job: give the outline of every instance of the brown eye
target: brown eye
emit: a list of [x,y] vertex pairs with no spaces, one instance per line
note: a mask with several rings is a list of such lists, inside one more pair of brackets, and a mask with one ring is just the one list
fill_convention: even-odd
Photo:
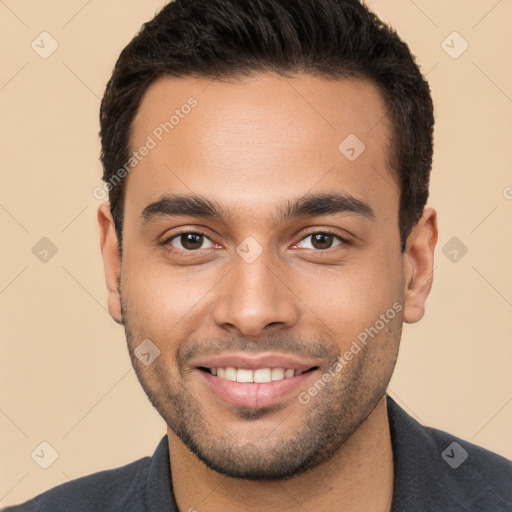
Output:
[[179,233],[171,238],[164,243],[179,251],[187,251],[189,252],[214,247],[214,245],[209,238],[204,235],[200,233],[190,232],[186,232],[182,233]]
[[348,241],[341,237],[337,235],[327,232],[316,232],[318,233],[313,233],[303,238],[298,245],[298,247],[309,249],[321,250],[325,250],[344,244],[348,244]]
[[199,234],[189,233],[180,235],[180,241],[183,247],[188,250],[195,250],[200,249],[203,242],[204,236]]
[[334,237],[331,235],[323,233],[317,233],[319,234],[314,234],[312,237],[312,246],[317,249],[327,249],[331,247],[334,240]]

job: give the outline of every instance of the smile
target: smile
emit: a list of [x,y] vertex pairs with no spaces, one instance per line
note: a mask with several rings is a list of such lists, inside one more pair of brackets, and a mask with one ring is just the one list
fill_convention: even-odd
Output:
[[319,366],[311,366],[298,369],[281,367],[266,367],[238,368],[234,366],[213,366],[196,366],[196,375],[209,392],[226,404],[237,407],[259,408],[272,406],[289,400],[303,389],[319,370]]

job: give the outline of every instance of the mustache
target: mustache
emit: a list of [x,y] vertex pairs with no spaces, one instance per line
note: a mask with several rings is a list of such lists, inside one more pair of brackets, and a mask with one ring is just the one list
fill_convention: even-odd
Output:
[[254,339],[248,339],[242,336],[217,338],[203,338],[187,339],[176,349],[176,360],[179,366],[183,367],[193,358],[197,356],[208,357],[219,355],[226,352],[235,352],[256,354],[260,353],[277,352],[281,354],[323,359],[327,362],[333,361],[341,355],[337,346],[328,340],[315,338],[309,340],[288,335],[280,334],[270,334]]
[[[332,339],[316,336],[304,336],[273,332],[250,338],[239,335],[228,335],[221,337],[207,337],[187,336],[180,342],[175,351],[175,359],[179,368],[184,368],[187,363],[196,356],[211,357],[219,355],[225,352],[235,352],[255,354],[274,352],[290,356],[301,356],[305,358],[314,358],[323,359],[328,366],[333,365],[341,356],[341,352],[337,344]],[[125,332],[128,340],[133,339],[135,333],[131,331],[129,323],[125,321],[128,316],[125,302],[121,292],[121,311]],[[164,339],[153,340],[158,345],[167,343]]]

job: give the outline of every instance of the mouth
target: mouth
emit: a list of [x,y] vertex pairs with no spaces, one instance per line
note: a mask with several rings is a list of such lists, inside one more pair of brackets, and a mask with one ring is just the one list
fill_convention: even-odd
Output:
[[268,407],[288,401],[306,387],[308,381],[318,374],[320,367],[315,361],[307,362],[298,359],[284,357],[277,355],[268,355],[252,358],[234,355],[214,358],[196,363],[194,374],[207,393],[211,393],[222,406],[226,405],[239,407],[254,408]]

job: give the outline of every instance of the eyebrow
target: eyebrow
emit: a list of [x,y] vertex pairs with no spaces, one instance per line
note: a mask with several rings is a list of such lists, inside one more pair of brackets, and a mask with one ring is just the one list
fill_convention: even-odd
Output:
[[[375,213],[369,204],[347,193],[325,193],[321,194],[309,194],[294,200],[289,200],[277,206],[276,222],[281,222],[301,218],[342,213],[350,213],[372,221],[375,220]],[[216,202],[199,195],[187,195],[167,194],[162,196],[156,201],[151,203],[145,207],[140,216],[143,226],[162,217],[187,216],[227,221],[233,216],[230,210],[223,207]]]

